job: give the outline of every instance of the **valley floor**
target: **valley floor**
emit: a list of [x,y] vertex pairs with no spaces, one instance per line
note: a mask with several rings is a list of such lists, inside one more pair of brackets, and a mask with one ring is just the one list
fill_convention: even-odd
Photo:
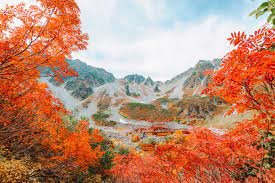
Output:
[[[99,126],[94,123],[94,121],[91,122],[91,126],[93,127],[101,130],[110,138],[117,144],[129,147],[132,147],[139,151],[140,150],[139,145],[139,143],[133,142],[131,141],[132,132],[138,129],[143,128],[162,127],[167,129],[170,131],[174,132],[180,130],[192,130],[193,126],[191,125],[181,124],[183,123],[175,121],[169,122],[151,122],[129,119],[128,119],[119,114],[118,109],[119,108],[112,108],[111,116],[110,119],[117,122],[115,126]],[[161,136],[161,137],[154,135],[149,135],[151,136],[147,136],[141,137],[141,141],[146,139],[149,138],[153,138],[157,143],[165,141],[165,136]],[[226,129],[221,129],[209,126],[209,128],[208,129],[214,132],[219,134],[223,134]]]

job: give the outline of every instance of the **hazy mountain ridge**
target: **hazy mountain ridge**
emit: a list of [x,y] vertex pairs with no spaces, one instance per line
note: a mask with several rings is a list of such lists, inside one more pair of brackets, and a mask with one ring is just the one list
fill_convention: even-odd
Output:
[[[204,71],[209,70],[217,69],[221,63],[221,59],[215,59],[211,61],[200,60],[194,67],[195,68],[191,68],[184,72],[165,82],[153,81],[151,77],[144,78],[144,76],[136,74],[128,75],[121,79],[116,79],[113,74],[101,68],[97,68],[89,65],[79,60],[67,60],[71,67],[78,73],[79,77],[70,77],[65,79],[64,88],[74,97],[79,100],[83,100],[94,93],[96,88],[99,87],[102,89],[96,91],[100,92],[105,91],[104,87],[107,90],[113,91],[111,95],[115,94],[118,95],[122,95],[122,93],[126,95],[138,98],[142,98],[150,96],[154,97],[160,97],[164,96],[172,98],[182,98],[184,95],[189,96],[196,95],[200,95],[200,91],[207,86],[208,78],[204,76]],[[108,83],[115,83],[109,86]],[[114,86],[116,89],[110,89]],[[51,82],[56,84],[55,82],[51,81]],[[115,90],[118,92],[113,92]]]

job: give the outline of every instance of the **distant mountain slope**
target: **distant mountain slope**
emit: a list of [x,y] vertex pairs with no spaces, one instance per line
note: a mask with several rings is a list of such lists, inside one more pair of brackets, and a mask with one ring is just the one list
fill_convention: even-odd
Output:
[[145,81],[145,77],[141,75],[135,74],[131,74],[133,75],[128,75],[124,77],[124,81],[125,80],[131,83],[135,83],[140,84],[144,82]]
[[[78,99],[82,100],[86,98],[93,93],[93,88],[96,87],[100,86],[104,84],[114,82],[115,78],[112,73],[110,73],[105,70],[101,68],[97,68],[89,65],[77,59],[78,60],[71,60],[67,59],[67,61],[72,68],[78,73],[78,77],[70,77],[65,79],[65,86],[64,88],[70,92],[72,96]],[[57,83],[52,80],[51,81],[51,82],[57,84]]]
[[183,94],[183,89],[182,91],[183,85],[188,78],[192,75],[194,69],[192,68],[191,68],[186,71],[176,76],[170,80],[167,80],[162,86],[161,90],[166,92],[164,94],[170,98],[182,98]]
[[145,81],[144,84],[148,86],[154,86],[155,83],[154,82],[151,78],[152,77],[148,77]]
[[201,91],[207,86],[208,81],[208,77],[203,74],[207,70],[211,70],[219,68],[221,61],[221,59],[215,59],[211,61],[201,60],[196,64],[194,68],[191,68],[184,72],[176,76],[170,80],[167,80],[162,87],[162,91],[165,91],[167,96],[170,98],[182,98],[185,96],[201,95]]
[[88,65],[85,63],[77,59],[75,60],[67,60],[67,61],[72,68],[79,74],[79,77],[84,78],[85,78],[94,86],[99,86],[106,83],[114,82],[115,80],[115,78],[113,74],[108,72],[104,69],[102,68],[98,68]]
[[208,70],[213,70],[217,69],[220,65],[221,61],[220,59],[214,59],[213,61],[209,61],[201,60],[196,64],[194,68],[191,76],[184,82],[182,90],[183,90],[184,95],[190,96],[197,95],[201,95],[201,91],[206,87],[209,81],[209,80],[208,76],[205,76],[204,72]]
[[[75,71],[78,72],[79,77],[72,77],[65,79],[65,83],[59,84],[53,81],[49,82],[48,78],[42,77],[40,80],[49,84],[49,88],[55,96],[60,99],[66,107],[72,111],[79,117],[84,116],[91,120],[91,125],[95,125],[94,120],[91,116],[97,113],[103,113],[109,115],[108,121],[114,121],[118,123],[116,127],[95,126],[107,132],[121,132],[122,127],[128,129],[138,126],[149,125],[148,121],[151,117],[155,117],[150,120],[162,120],[154,122],[161,122],[167,118],[160,117],[163,115],[172,120],[176,120],[170,126],[177,125],[179,121],[189,124],[198,124],[208,126],[214,125],[224,127],[224,121],[236,121],[235,118],[227,117],[226,120],[223,116],[228,106],[217,98],[213,100],[207,97],[201,96],[201,92],[207,85],[210,81],[208,77],[204,75],[204,71],[211,69],[217,69],[220,67],[221,59],[215,59],[211,61],[200,60],[194,67],[165,82],[154,81],[150,77],[146,77],[136,74],[129,75],[122,79],[117,79],[110,73],[102,69],[90,66],[78,60],[68,60],[68,62]],[[123,107],[130,103],[140,106],[147,105],[156,107],[158,111],[144,111],[138,107],[132,111],[123,111]],[[127,115],[136,113],[145,116],[144,121],[138,121],[143,116],[138,116],[138,119],[127,118]]]
[[[114,107],[118,107],[128,102],[152,103],[156,100],[162,98],[179,99],[183,99],[187,97],[200,96],[203,89],[207,86],[208,78],[204,75],[204,71],[211,69],[217,69],[221,63],[221,59],[216,59],[209,61],[201,60],[193,67],[171,79],[164,82],[153,81],[150,77],[145,78],[144,76],[136,74],[126,76],[122,79],[117,79],[110,73],[103,69],[90,66],[79,60],[67,60],[71,67],[78,73],[79,77],[72,77],[65,79],[65,83],[60,85],[51,86],[55,93],[59,94],[57,97],[61,99],[64,104],[70,104],[71,109],[77,101],[77,108],[86,114],[90,114],[92,110],[94,113],[96,110],[104,108],[109,109]],[[60,95],[61,90],[64,94],[64,97]]]

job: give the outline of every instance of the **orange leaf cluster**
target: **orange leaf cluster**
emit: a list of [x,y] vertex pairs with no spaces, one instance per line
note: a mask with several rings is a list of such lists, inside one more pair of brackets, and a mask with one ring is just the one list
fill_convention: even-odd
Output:
[[[47,88],[47,84],[39,82],[40,77],[47,77],[51,76],[59,80],[67,76],[77,75],[69,66],[65,59],[66,57],[70,57],[72,52],[85,49],[87,45],[88,35],[82,33],[80,23],[80,12],[79,8],[74,0],[59,1],[55,0],[38,0],[28,7],[23,3],[16,5],[9,6],[9,5],[0,10],[0,117],[0,143],[10,148],[14,153],[31,155],[47,163],[46,165],[55,167],[57,172],[72,170],[86,169],[90,166],[96,164],[101,154],[99,148],[92,149],[90,145],[93,141],[100,142],[102,138],[98,131],[94,130],[92,134],[89,133],[87,123],[83,121],[79,122],[73,131],[67,129],[63,121],[63,116],[68,114],[59,100],[53,97]],[[43,76],[45,68],[50,69],[52,74]]]
[[208,89],[211,96],[219,96],[232,105],[231,109],[227,113],[228,115],[232,114],[235,110],[239,113],[242,113],[248,110],[256,110],[261,114],[263,118],[267,117],[270,120],[275,118],[275,98],[274,93],[275,81],[275,62],[274,64],[275,56],[274,48],[275,36],[275,28],[265,28],[265,27],[256,31],[251,36],[241,32],[231,34],[232,37],[227,40],[237,48],[230,52],[225,56],[221,65],[221,68],[213,73],[213,80]]

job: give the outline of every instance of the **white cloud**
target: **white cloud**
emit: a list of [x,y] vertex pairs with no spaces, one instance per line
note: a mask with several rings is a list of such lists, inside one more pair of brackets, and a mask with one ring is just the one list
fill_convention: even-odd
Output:
[[[83,23],[83,31],[90,33],[90,43],[87,50],[79,53],[74,54],[74,58],[78,58],[91,65],[104,68],[109,71],[115,74],[116,77],[123,77],[128,74],[135,73],[150,76],[155,80],[166,80],[182,72],[195,65],[199,59],[211,59],[223,56],[230,48],[226,39],[232,31],[245,30],[253,30],[252,28],[256,22],[254,18],[242,18],[247,16],[243,16],[238,19],[231,19],[214,15],[209,15],[200,20],[187,21],[179,20],[171,15],[171,11],[167,11],[167,1],[163,0],[135,0],[131,1],[115,0],[77,0],[81,10],[81,15]],[[163,24],[162,20],[167,20],[167,17],[172,18],[167,25]],[[8,3],[8,0],[3,1]]]
[[[136,73],[143,74],[157,80],[166,80],[186,70],[192,66],[194,66],[199,59],[211,59],[219,57],[221,58],[230,48],[226,39],[232,31],[244,30],[247,28],[246,24],[240,22],[224,21],[223,19],[216,16],[209,16],[203,21],[190,24],[183,24],[180,22],[175,23],[173,27],[167,30],[160,28],[151,27],[143,31],[142,36],[137,39],[130,39],[126,41],[116,37],[100,35],[93,44],[90,45],[88,51],[94,53],[100,53],[104,54],[104,59],[96,59],[95,54],[90,57],[85,57],[85,54],[82,54],[82,59],[92,65],[104,68],[112,72],[118,77],[122,77],[127,74]],[[111,29],[109,35],[113,35]]]
[[160,18],[164,16],[166,11],[165,10],[165,1],[163,0],[157,0],[159,1],[151,0],[135,0],[136,4],[141,7],[144,11],[146,15],[149,19],[150,20],[154,20]]

